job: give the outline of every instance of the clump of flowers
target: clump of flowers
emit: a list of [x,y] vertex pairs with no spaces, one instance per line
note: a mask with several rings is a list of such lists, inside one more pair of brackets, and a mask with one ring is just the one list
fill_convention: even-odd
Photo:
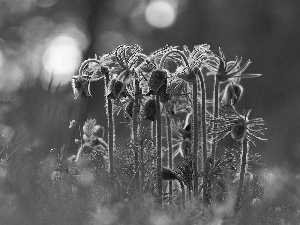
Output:
[[[217,189],[221,193],[223,201],[228,191],[224,178],[225,165],[232,161],[232,154],[218,155],[218,143],[230,134],[234,143],[239,143],[241,155],[234,158],[238,163],[234,167],[241,167],[235,172],[240,175],[238,185],[233,185],[232,192],[236,191],[235,212],[239,211],[243,199],[245,175],[247,171],[250,143],[254,146],[256,140],[267,141],[264,137],[265,123],[261,118],[249,119],[251,110],[240,112],[236,108],[242,96],[247,94],[241,84],[242,78],[257,78],[262,74],[244,73],[252,62],[249,60],[242,64],[242,58],[237,57],[231,61],[227,61],[223,52],[220,47],[218,53],[213,52],[207,44],[194,46],[191,52],[186,45],[181,51],[177,46],[166,46],[147,55],[142,52],[142,48],[137,45],[121,45],[111,52],[98,58],[86,60],[80,68],[79,75],[73,76],[72,83],[74,97],[78,99],[81,95],[90,96],[90,83],[105,78],[105,87],[106,107],[109,125],[108,130],[109,136],[107,144],[104,140],[103,131],[101,136],[94,135],[103,128],[95,124],[95,120],[88,120],[83,129],[83,134],[76,160],[80,158],[84,146],[89,146],[93,148],[100,146],[104,149],[102,154],[108,150],[108,160],[113,187],[118,182],[115,178],[114,169],[115,138],[114,129],[114,121],[116,113],[123,109],[126,120],[130,125],[132,142],[132,154],[134,165],[131,180],[128,185],[134,182],[136,192],[143,192],[145,185],[145,180],[151,181],[147,190],[153,190],[159,204],[163,204],[163,180],[167,180],[169,187],[169,204],[172,204],[174,182],[178,181],[181,185],[182,199],[186,201],[185,195],[187,190],[189,201],[200,201],[206,206],[220,200],[213,196]],[[157,165],[152,167],[156,178],[155,182],[145,176],[145,167],[147,160],[143,143],[139,137],[139,132],[146,126],[151,127],[154,140],[150,144],[154,155],[150,162]],[[215,76],[213,99],[207,99],[206,84],[211,75]],[[162,149],[168,149],[168,168],[162,165]],[[168,62],[174,62],[177,66],[175,72],[168,71]],[[173,160],[180,160],[179,165],[174,166]],[[186,115],[186,122],[182,123],[182,114]],[[162,128],[164,124],[161,118],[165,118],[165,132]],[[73,127],[77,124],[72,121],[69,127]],[[206,107],[210,101],[213,107]],[[164,136],[168,137],[165,145]],[[151,125],[147,124],[150,120]]]

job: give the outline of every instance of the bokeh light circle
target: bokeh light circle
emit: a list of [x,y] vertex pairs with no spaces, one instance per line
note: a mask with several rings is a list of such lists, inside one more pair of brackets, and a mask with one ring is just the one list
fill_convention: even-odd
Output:
[[76,40],[72,37],[61,35],[51,40],[44,53],[42,60],[44,69],[47,75],[46,79],[50,80],[53,76],[53,84],[57,84],[61,83],[62,85],[68,83],[73,75],[75,74],[77,69],[81,62],[81,51]]
[[175,21],[177,14],[176,9],[168,2],[160,0],[156,1],[154,1],[150,2],[148,6],[146,7],[145,14],[146,21],[152,26],[156,28],[162,28],[160,29],[166,28],[172,25]]

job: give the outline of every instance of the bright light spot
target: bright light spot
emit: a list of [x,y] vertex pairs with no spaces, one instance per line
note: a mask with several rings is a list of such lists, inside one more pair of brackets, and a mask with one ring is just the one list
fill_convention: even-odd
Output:
[[47,74],[46,79],[49,81],[53,75],[53,85],[56,85],[60,83],[63,85],[70,82],[71,77],[75,74],[77,69],[80,64],[81,60],[81,52],[75,39],[71,37],[67,36],[59,36],[50,41],[50,42],[44,53],[42,58],[43,66]]
[[149,4],[146,9],[145,14],[146,19],[149,24],[154,27],[159,28],[166,28],[172,25],[176,19],[177,13],[174,7],[168,2],[160,0],[156,1],[154,1]]

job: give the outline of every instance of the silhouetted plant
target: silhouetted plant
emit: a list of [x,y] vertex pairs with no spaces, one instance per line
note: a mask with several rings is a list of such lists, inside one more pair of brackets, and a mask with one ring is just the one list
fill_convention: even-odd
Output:
[[[111,176],[114,170],[113,155],[115,151],[118,156],[118,162],[128,163],[128,172],[130,178],[126,182],[127,188],[132,188],[131,184],[134,179],[135,192],[153,192],[152,187],[156,187],[156,197],[159,204],[163,202],[163,187],[162,180],[169,180],[169,196],[171,200],[173,188],[172,180],[177,179],[182,186],[182,190],[187,187],[190,200],[193,191],[196,202],[202,190],[202,202],[206,205],[215,201],[225,201],[228,191],[234,186],[233,182],[237,167],[240,167],[239,182],[235,209],[239,208],[243,193],[244,182],[247,171],[247,159],[249,143],[255,144],[254,139],[266,140],[262,137],[265,123],[262,119],[248,119],[250,112],[239,114],[234,106],[239,102],[244,91],[240,83],[241,78],[251,78],[258,77],[262,74],[245,74],[244,71],[250,66],[250,59],[242,66],[242,59],[237,58],[233,61],[226,61],[225,56],[219,47],[219,55],[211,51],[209,45],[195,45],[191,52],[186,45],[181,51],[177,46],[166,46],[147,55],[143,54],[141,47],[137,45],[121,45],[110,53],[97,59],[89,59],[83,63],[79,71],[79,76],[74,76],[72,82],[75,99],[82,95],[91,96],[90,82],[106,77],[106,89],[107,112],[109,123],[108,131],[109,135],[108,147]],[[123,109],[125,119],[130,123],[131,131],[131,137],[130,146],[126,147],[126,155],[134,159],[127,162],[121,159],[121,149],[114,149],[114,115],[118,114]],[[241,157],[227,151],[223,156],[217,157],[216,153],[217,145],[228,133],[239,144]],[[169,169],[162,167],[162,149],[163,145],[162,114],[166,119],[166,133],[168,149],[168,161]],[[208,75],[215,75],[213,101],[207,99],[206,81],[204,75],[208,68]],[[149,145],[149,139],[142,138],[141,131],[145,125],[146,121],[150,119],[152,140]],[[173,172],[173,157],[181,156],[181,162]],[[187,117],[184,124],[176,116],[183,112]],[[174,63],[176,67],[175,72],[169,72],[169,63]],[[219,88],[222,83],[226,84],[224,91],[220,93]],[[153,164],[153,160],[156,160],[155,171],[149,164]],[[208,110],[212,101],[213,111]],[[207,123],[211,124],[208,134]],[[101,140],[96,138],[93,142],[97,143]],[[198,184],[200,176],[202,181],[200,185]],[[155,176],[156,182],[151,181]],[[208,136],[212,137],[209,143]],[[129,154],[131,148],[133,155]],[[211,152],[207,149],[211,146]],[[118,165],[118,171],[122,168]]]

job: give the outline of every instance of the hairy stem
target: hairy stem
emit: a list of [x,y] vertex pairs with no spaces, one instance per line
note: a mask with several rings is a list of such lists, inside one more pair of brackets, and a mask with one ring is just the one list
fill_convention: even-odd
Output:
[[106,108],[106,112],[108,116],[108,142],[109,156],[110,166],[109,164],[110,177],[111,185],[115,184],[114,183],[114,137],[114,124],[113,111],[111,98],[107,97],[107,91],[109,83],[109,72],[105,73],[105,92]]
[[156,97],[156,129],[157,127],[156,135],[156,139],[157,157],[157,200],[158,204],[162,204],[162,166],[161,161],[162,143],[161,137],[162,135],[161,127],[161,123],[160,104],[159,95],[157,92]]
[[182,58],[184,61],[186,66],[190,65],[189,64],[187,59],[183,52],[175,49],[173,50],[171,50],[165,53],[161,59],[160,61],[159,68],[162,69],[165,61],[168,56],[169,55],[173,53],[179,54]]
[[134,150],[134,159],[136,175],[135,176],[135,183],[136,191],[139,192],[140,188],[140,178],[138,169],[139,167],[139,159],[138,154],[139,150],[138,141],[138,121],[139,103],[139,83],[138,79],[135,79],[135,98],[133,115],[132,122],[132,130]]
[[141,167],[140,172],[141,170],[140,183],[140,189],[141,193],[143,193],[144,185],[145,175],[145,171],[144,156],[144,143],[141,142],[140,145],[141,146],[140,153],[140,163]]
[[194,186],[194,194],[196,198],[198,195],[198,104],[197,83],[197,79],[195,79],[193,83],[193,133],[192,131],[193,137],[193,160]]
[[179,182],[181,187],[182,193],[182,207],[185,208],[185,190],[183,181],[180,179],[178,179]]
[[[213,118],[214,120],[218,118],[219,116],[219,80],[217,76],[215,76],[214,91],[214,99],[213,114]],[[216,154],[217,145],[217,141],[214,141],[212,144],[212,165],[214,165]],[[215,124],[216,123],[212,122],[211,126],[212,128],[212,132],[215,128]],[[215,136],[211,137],[214,139]]]
[[235,205],[235,209],[236,213],[239,209],[240,207],[240,202],[242,198],[243,194],[244,182],[245,175],[247,167],[247,159],[249,144],[249,142],[243,138],[241,141],[241,150],[242,154],[241,159],[240,176],[239,184],[238,188],[236,201]]
[[[173,166],[173,160],[172,143],[172,134],[171,119],[169,115],[166,115],[167,128],[168,146],[168,166],[171,170]],[[169,188],[169,192],[170,204],[172,201],[172,196],[173,192],[172,181],[170,180],[168,184]]]
[[84,61],[81,65],[79,69],[79,75],[81,76],[83,75],[83,71],[86,66],[90,63],[93,62],[98,64],[101,65],[101,62],[99,60],[95,59],[88,59]]
[[[202,183],[205,184],[206,184],[207,174],[206,168],[205,166],[207,158],[207,134],[206,115],[206,89],[204,79],[202,72],[202,71],[199,70],[197,71],[200,79],[201,93],[201,116],[202,136],[202,153],[203,159],[202,157],[203,173],[204,173]],[[207,194],[206,196],[207,190],[207,186],[205,185],[203,185],[203,203],[206,204],[208,203]]]

